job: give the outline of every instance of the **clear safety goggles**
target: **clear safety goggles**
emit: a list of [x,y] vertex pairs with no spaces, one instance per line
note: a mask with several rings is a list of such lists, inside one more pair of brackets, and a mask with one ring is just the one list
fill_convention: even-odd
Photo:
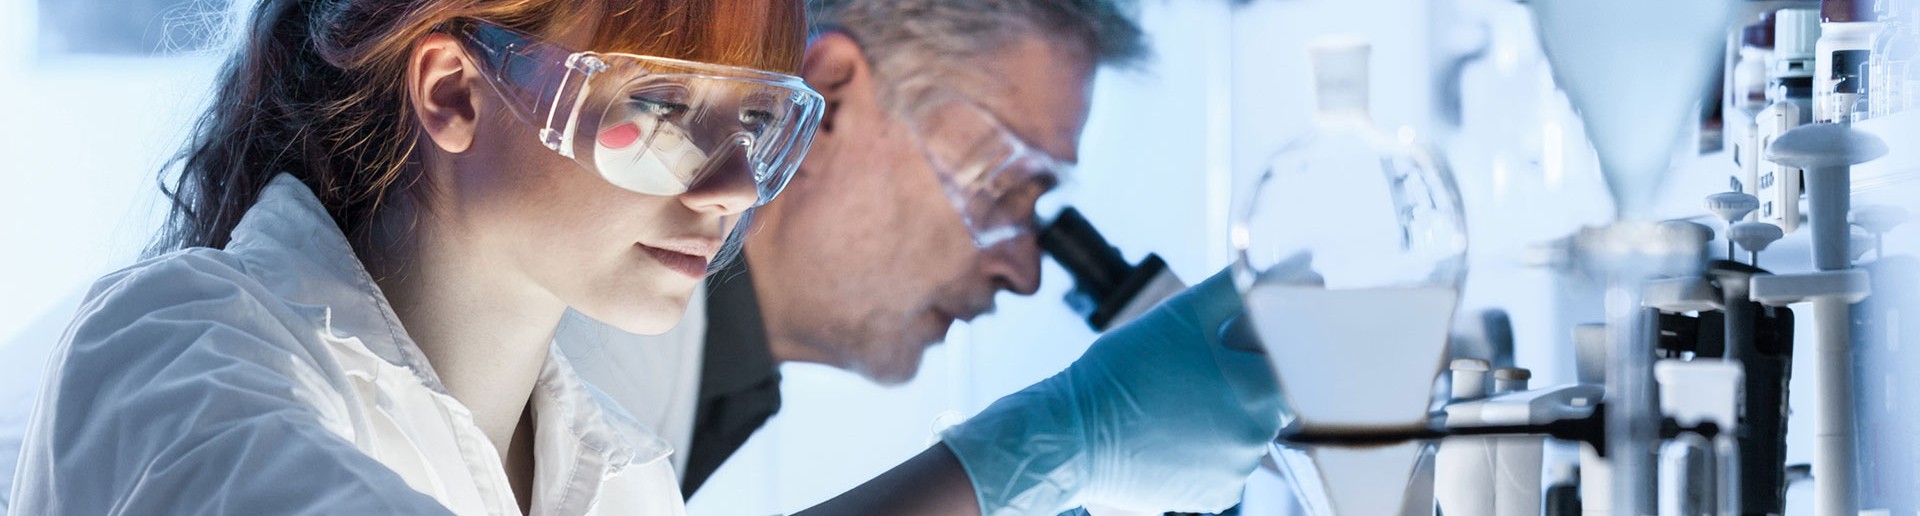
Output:
[[987,110],[956,95],[948,95],[915,113],[910,123],[913,133],[970,233],[977,248],[985,249],[1034,232],[1038,226],[1034,204],[1039,197],[1072,172],[1072,165],[1044,153],[1015,135]]
[[539,142],[622,188],[649,195],[666,196],[680,195],[725,172],[747,166],[758,191],[755,207],[771,201],[787,184],[808,149],[822,116],[823,98],[797,77],[747,68],[641,55],[573,51],[503,27],[471,20],[449,25],[445,30],[464,41],[494,90],[505,99],[515,116],[536,128]]

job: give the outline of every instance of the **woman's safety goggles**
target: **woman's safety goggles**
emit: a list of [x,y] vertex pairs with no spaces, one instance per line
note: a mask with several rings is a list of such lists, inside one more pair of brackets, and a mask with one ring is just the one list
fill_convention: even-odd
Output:
[[1031,233],[1036,229],[1035,202],[1072,171],[1072,166],[1032,147],[1010,131],[986,110],[956,95],[949,95],[915,112],[910,121],[912,132],[947,192],[950,201],[960,213],[978,248],[984,249]]
[[751,172],[758,194],[755,207],[770,201],[785,187],[809,146],[822,115],[822,98],[798,77],[746,68],[631,54],[580,52],[540,41],[528,35],[483,22],[471,21],[450,27],[448,32],[464,41],[494,90],[506,100],[515,116],[536,128],[540,143],[623,188],[648,195],[667,196],[680,195],[729,170],[745,165]]

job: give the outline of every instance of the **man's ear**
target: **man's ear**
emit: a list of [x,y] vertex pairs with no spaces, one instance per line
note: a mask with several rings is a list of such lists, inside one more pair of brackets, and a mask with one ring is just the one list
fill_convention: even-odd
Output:
[[825,99],[825,105],[819,132],[832,133],[837,118],[845,114],[840,108],[848,101],[861,101],[860,97],[869,97],[874,93],[870,91],[870,73],[866,57],[857,42],[843,33],[829,32],[817,37],[808,45],[800,76]]
[[456,154],[466,151],[474,142],[477,121],[474,85],[480,77],[477,69],[467,57],[458,41],[447,34],[435,32],[428,35],[413,48],[409,56],[406,76],[408,93],[414,113],[428,137],[443,151]]

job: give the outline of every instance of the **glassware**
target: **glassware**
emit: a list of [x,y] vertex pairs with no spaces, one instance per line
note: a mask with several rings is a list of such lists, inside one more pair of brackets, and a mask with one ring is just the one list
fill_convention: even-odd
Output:
[[1588,507],[1631,514],[1655,513],[1653,450],[1658,441],[1660,415],[1654,394],[1652,324],[1641,305],[1643,281],[1657,276],[1695,274],[1703,264],[1704,242],[1653,222],[1652,204],[1701,93],[1720,65],[1733,2],[1729,0],[1674,2],[1663,0],[1536,0],[1530,3],[1543,47],[1553,65],[1556,80],[1580,114],[1614,198],[1619,222],[1583,232],[1575,241],[1589,272],[1608,281],[1606,304],[1612,357],[1606,380],[1608,457],[1614,490],[1608,500],[1587,500]]
[[[1315,129],[1275,153],[1231,232],[1239,256],[1234,270],[1255,330],[1267,347],[1295,420],[1289,431],[1305,433],[1420,429],[1428,427],[1431,388],[1445,356],[1449,327],[1467,267],[1465,226],[1456,188],[1446,169],[1407,135],[1391,134],[1374,127],[1368,111],[1368,43],[1351,37],[1318,40],[1309,49],[1318,106]],[[1399,512],[1402,493],[1422,446],[1421,442],[1366,449],[1309,449],[1314,478],[1297,485],[1310,501],[1324,495],[1326,509],[1339,514],[1390,514]]]

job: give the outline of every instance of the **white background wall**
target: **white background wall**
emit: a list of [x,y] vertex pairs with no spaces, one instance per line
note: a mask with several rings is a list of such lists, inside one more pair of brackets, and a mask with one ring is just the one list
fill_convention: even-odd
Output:
[[[43,56],[36,52],[36,0],[0,0],[0,359],[0,450],[16,450],[46,358],[93,278],[132,262],[157,224],[160,202],[154,183],[160,166],[187,134],[187,123],[202,102],[219,59],[211,56],[135,57]],[[0,467],[0,484],[9,484],[14,471]]]

